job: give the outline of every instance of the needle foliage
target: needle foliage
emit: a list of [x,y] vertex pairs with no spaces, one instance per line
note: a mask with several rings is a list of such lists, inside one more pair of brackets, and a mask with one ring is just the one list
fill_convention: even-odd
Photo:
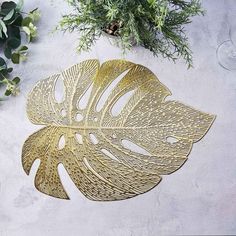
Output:
[[72,6],[73,10],[70,14],[64,15],[61,20],[58,28],[65,31],[79,31],[80,39],[78,47],[78,52],[89,49],[102,34],[104,32],[116,36],[119,43],[124,51],[131,48],[134,44],[142,46],[151,51],[156,56],[160,55],[174,61],[181,56],[184,59],[189,67],[192,66],[192,54],[188,44],[188,39],[185,32],[184,26],[190,23],[192,16],[204,14],[199,0],[123,0],[66,0]]

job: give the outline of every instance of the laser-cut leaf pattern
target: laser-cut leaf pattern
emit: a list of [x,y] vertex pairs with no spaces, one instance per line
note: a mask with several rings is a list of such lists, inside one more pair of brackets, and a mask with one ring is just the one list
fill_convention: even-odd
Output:
[[[161,175],[166,175],[175,171],[183,165],[194,143],[201,139],[209,129],[214,119],[213,115],[201,112],[175,101],[165,101],[166,97],[172,93],[162,84],[150,70],[143,66],[126,61],[120,60],[107,61],[100,66],[98,60],[87,60],[66,70],[61,74],[57,74],[39,82],[28,96],[27,113],[32,123],[46,126],[30,136],[23,145],[22,162],[25,172],[29,174],[33,162],[37,159],[41,160],[35,179],[35,185],[38,190],[44,193],[55,197],[67,199],[68,196],[61,182],[58,172],[58,166],[61,162],[71,178],[80,191],[88,198],[92,200],[118,200],[130,198],[149,190],[158,184],[161,180]],[[120,74],[124,76],[112,90],[101,110],[97,112],[97,104],[108,87]],[[112,116],[112,108],[120,98],[131,91],[134,92],[118,115]],[[65,91],[64,100],[59,104],[55,98],[55,87],[58,79],[63,79]],[[79,102],[92,85],[91,94],[85,108],[79,108]],[[129,141],[139,146],[146,153],[142,154],[122,144],[124,140]],[[58,145],[63,137],[62,147]]]

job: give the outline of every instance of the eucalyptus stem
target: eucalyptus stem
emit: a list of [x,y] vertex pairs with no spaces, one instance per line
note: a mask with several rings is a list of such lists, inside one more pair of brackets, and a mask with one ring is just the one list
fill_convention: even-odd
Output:
[[[13,68],[8,68],[9,61],[14,64],[18,64],[28,59],[27,58],[28,47],[22,44],[22,33],[26,34],[29,43],[37,36],[37,29],[35,25],[40,16],[40,14],[37,8],[27,13],[22,10],[23,4],[23,0],[19,0],[18,4],[12,1],[5,1],[0,4],[0,43],[3,54],[0,57],[0,86],[2,85],[6,86],[5,96],[16,95],[19,93],[19,89],[18,85],[20,81],[20,77],[14,77],[12,80],[10,74],[13,70]],[[28,16],[25,17],[24,18],[23,14]]]

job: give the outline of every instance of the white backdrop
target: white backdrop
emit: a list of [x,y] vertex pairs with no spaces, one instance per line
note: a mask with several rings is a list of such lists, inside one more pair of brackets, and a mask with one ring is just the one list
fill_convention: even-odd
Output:
[[216,57],[216,49],[219,44],[228,38],[228,32],[231,19],[235,19],[236,9],[236,4],[234,0],[204,0],[203,4],[207,11],[206,17],[195,17],[193,23],[187,29],[194,55],[194,69],[187,70],[182,60],[174,64],[166,60],[154,58],[150,52],[141,48],[136,48],[124,57],[129,60],[145,65],[153,71],[158,77],[172,92],[171,98],[217,116],[212,128],[200,142],[195,144],[187,162],[181,169],[169,176],[164,176],[162,182],[155,188],[149,192],[129,200],[112,202],[93,202],[87,199],[79,192],[63,169],[60,170],[61,178],[70,197],[70,201],[56,199],[45,195],[39,192],[34,188],[33,184],[37,163],[33,167],[30,176],[26,176],[21,165],[21,149],[26,137],[40,128],[30,123],[26,116],[25,106],[27,93],[37,81],[67,68],[76,63],[89,58],[98,58],[101,62],[111,59],[123,57],[119,49],[114,47],[104,38],[100,39],[90,52],[79,55],[75,51],[77,34],[50,33],[57,23],[62,13],[66,12],[67,6],[62,0],[44,1],[34,0],[25,0],[26,11],[38,6],[43,14],[38,26],[39,36],[37,41],[30,46],[30,54],[28,62],[18,65],[14,73],[18,73],[23,79],[20,95],[0,104],[0,236],[7,236],[75,235],[88,236],[148,236],[182,234],[236,234],[236,147],[235,143],[236,133],[236,72],[227,71],[218,65]]

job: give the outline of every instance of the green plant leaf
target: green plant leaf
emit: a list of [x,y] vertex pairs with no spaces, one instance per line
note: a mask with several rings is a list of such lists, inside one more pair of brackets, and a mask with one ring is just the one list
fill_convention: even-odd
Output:
[[20,78],[19,77],[16,77],[12,80],[15,84],[19,84],[20,80]]
[[7,28],[4,22],[0,19],[0,23],[1,27],[0,30],[5,34],[6,38],[8,37],[7,30]]
[[13,71],[13,68],[11,67],[7,69],[7,72],[10,73]]
[[4,66],[0,66],[0,72],[4,74],[4,70],[5,70]]
[[32,20],[32,22],[37,22],[40,18],[41,15],[39,10],[38,9],[37,7],[36,9],[35,9],[29,13],[29,16]]
[[13,1],[8,1],[0,2],[0,48],[5,57],[4,58],[0,57],[0,81],[7,86],[5,94],[6,96],[15,95],[20,91],[16,85],[20,82],[20,77],[15,77],[12,81],[9,77],[9,73],[13,72],[13,68],[7,68],[7,64],[5,58],[9,59],[15,64],[19,64],[27,59],[27,53],[28,47],[24,45],[21,45],[21,37],[23,29],[21,28],[24,27],[29,41],[36,33],[37,28],[32,24],[33,20],[40,16],[37,8],[27,14],[27,17],[23,18],[22,11],[24,0],[18,0],[17,4]]
[[6,61],[1,57],[0,58],[0,67],[6,69],[7,67]]
[[4,21],[8,21],[9,20],[14,16],[15,11],[13,8],[3,19]]
[[2,3],[1,8],[2,10],[6,9],[11,10],[16,8],[17,4],[15,2],[11,1],[6,1]]
[[28,47],[24,45],[25,46],[21,46],[19,50],[20,52],[24,52],[28,50]]
[[192,64],[192,53],[188,44],[188,38],[185,29],[185,25],[190,23],[193,16],[202,15],[203,11],[200,0],[142,0],[138,1],[126,0],[118,1],[114,0],[102,1],[88,0],[66,0],[74,8],[72,12],[63,16],[57,28],[57,29],[70,32],[78,30],[80,33],[80,37],[78,47],[78,53],[83,50],[87,51],[96,41],[102,34],[103,31],[107,32],[108,34],[118,36],[115,44],[121,47],[124,52],[130,49],[132,45],[136,44],[144,47],[152,52],[156,56],[161,56],[176,61],[176,59],[182,57],[190,67]]
[[17,11],[21,11],[23,7],[24,1],[25,0],[19,0],[17,4],[16,9]]
[[22,25],[23,18],[21,14],[17,13],[15,16],[14,23],[15,26],[19,27],[23,26]]
[[12,38],[16,38],[21,41],[21,36],[19,27],[14,25],[9,25],[8,28],[8,33],[9,39]]
[[12,93],[12,91],[10,90],[6,90],[5,92],[5,96],[10,96]]
[[4,54],[6,57],[6,58],[10,59],[12,54],[12,51],[10,47],[5,47],[4,50]]
[[31,33],[29,28],[25,26],[22,27],[22,28],[28,36],[29,35],[31,34]]
[[32,19],[29,17],[27,17],[23,19],[22,22],[22,26],[28,26],[31,22],[32,24]]
[[5,16],[12,10],[15,9],[17,5],[16,4],[15,2],[11,1],[7,2],[3,2],[1,6],[1,11],[2,15],[6,15]]
[[12,59],[11,57],[13,63],[15,64],[19,64],[20,60],[20,55],[17,53],[13,53],[12,55]]
[[21,54],[20,52],[19,56],[20,54],[20,62],[23,62],[27,60],[27,56],[25,52],[25,54]]
[[8,48],[9,47],[13,49],[15,49],[19,47],[21,43],[21,41],[17,38],[13,38],[15,37],[11,38],[7,41]]

